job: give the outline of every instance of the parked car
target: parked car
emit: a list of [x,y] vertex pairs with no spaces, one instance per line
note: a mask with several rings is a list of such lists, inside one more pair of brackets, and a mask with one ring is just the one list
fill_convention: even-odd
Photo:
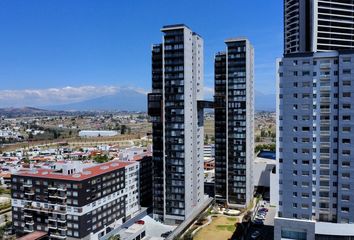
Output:
[[144,220],[139,220],[134,223],[138,224],[143,225],[145,224]]
[[161,233],[161,237],[166,238],[173,232],[171,231],[167,231],[169,232],[166,232],[162,234]]
[[266,216],[266,214],[261,214],[257,213],[256,216],[263,217],[265,218]]
[[256,239],[262,234],[258,231],[254,231],[256,232],[253,232],[252,236],[251,234],[251,239]]
[[259,219],[257,219],[252,222],[256,225],[264,225],[264,224],[263,220]]
[[265,217],[263,216],[256,216],[256,218],[254,219],[263,220],[261,221],[265,220]]

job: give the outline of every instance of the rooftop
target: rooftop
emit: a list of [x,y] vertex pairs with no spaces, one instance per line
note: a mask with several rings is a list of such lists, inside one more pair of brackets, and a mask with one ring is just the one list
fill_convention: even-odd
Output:
[[182,28],[186,28],[190,29],[187,25],[183,24],[173,24],[171,25],[164,25],[162,28],[162,30],[179,29]]
[[35,231],[33,232],[28,234],[22,237],[18,238],[18,240],[34,240],[41,239],[47,236],[47,233],[45,232]]
[[249,41],[247,37],[235,37],[233,38],[229,38],[225,40],[225,43],[231,42],[244,41],[248,42]]
[[59,173],[54,170],[48,169],[25,170],[25,171],[18,172],[12,176],[18,176],[33,177],[51,179],[61,180],[80,181],[88,179],[123,168],[129,165],[134,164],[134,162],[109,161],[110,162],[99,164],[95,166],[86,168],[82,172],[70,174]]

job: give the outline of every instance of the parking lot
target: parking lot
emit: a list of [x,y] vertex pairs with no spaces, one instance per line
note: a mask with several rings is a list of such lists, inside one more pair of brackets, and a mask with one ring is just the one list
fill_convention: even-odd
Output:
[[[264,203],[264,208],[265,208],[269,209],[268,210],[267,214],[266,214],[262,224],[252,224],[248,232],[246,239],[250,239],[265,240],[273,240],[274,238],[274,218],[276,214],[276,208],[272,207],[270,207],[268,203]],[[263,207],[259,206],[258,210],[259,209],[263,208]],[[259,234],[254,233],[259,231]],[[257,221],[254,217],[253,219],[257,222]],[[258,213],[254,214],[257,215],[257,214]]]

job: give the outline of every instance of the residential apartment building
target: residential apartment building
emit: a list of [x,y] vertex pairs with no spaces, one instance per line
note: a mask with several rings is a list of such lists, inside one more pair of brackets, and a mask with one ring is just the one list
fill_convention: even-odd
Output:
[[287,54],[301,52],[312,52],[337,50],[352,49],[354,46],[354,15],[352,14],[354,6],[354,0],[284,0],[284,53]]
[[135,162],[121,162],[114,161],[86,168],[81,172],[74,173],[73,168],[66,171],[59,170],[59,171],[43,169],[24,171],[12,175],[12,208],[13,226],[19,236],[36,231],[47,232],[50,239],[99,239],[114,229],[133,216],[140,210],[139,199],[139,163]]
[[175,224],[184,221],[204,201],[203,178],[203,140],[204,136],[203,119],[203,109],[198,107],[198,101],[203,100],[203,39],[185,25],[169,25],[162,28],[164,43],[152,46],[152,92],[148,96],[148,109],[153,127],[153,165],[154,169],[153,180],[153,199],[154,217],[167,223]]
[[253,196],[252,169],[254,154],[254,50],[248,39],[244,38],[226,39],[227,48],[225,52],[221,52],[215,55],[215,197],[217,201],[225,204],[229,207],[238,208],[243,208],[250,202]]
[[[278,77],[277,82],[278,87],[277,112],[277,175],[279,199],[278,214],[275,221],[275,239],[314,239],[318,240],[337,239],[354,239],[354,199],[353,151],[352,142],[354,141],[353,126],[354,111],[353,106],[354,89],[352,80],[354,76],[354,51],[352,47],[352,29],[354,8],[353,1],[319,1],[308,1],[306,6],[311,3],[314,11],[309,13],[309,17],[316,19],[314,27],[311,31],[312,41],[310,48],[300,48],[290,52],[286,45],[284,57],[278,61],[277,66]],[[288,3],[293,3],[292,10],[299,12],[303,11],[302,6],[291,1],[285,1],[285,11],[289,11]],[[295,21],[293,27],[303,33],[301,24]],[[285,29],[288,23],[286,18]]]
[[138,161],[140,165],[139,169],[139,194],[140,206],[143,207],[149,208],[149,212],[151,208],[152,210],[152,192],[153,182],[152,184],[153,176],[152,167],[153,163],[152,160],[152,156],[142,156],[144,157],[139,157],[134,161]]

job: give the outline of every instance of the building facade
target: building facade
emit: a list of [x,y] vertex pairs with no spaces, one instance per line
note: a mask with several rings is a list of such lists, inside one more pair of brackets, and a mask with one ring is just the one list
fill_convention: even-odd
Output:
[[[279,108],[278,112],[279,122],[278,156],[279,172],[279,208],[276,231],[283,238],[296,234],[308,237],[303,239],[314,239],[316,233],[316,239],[333,239],[331,238],[321,238],[321,235],[331,235],[354,236],[354,205],[352,200],[354,196],[351,190],[354,186],[353,165],[353,149],[351,143],[354,139],[352,118],[354,118],[353,104],[354,90],[352,84],[354,64],[354,51],[340,52],[333,51],[325,53],[308,53],[298,54],[284,58],[279,63]],[[297,227],[296,223],[300,223]]]
[[154,168],[153,183],[153,209],[155,218],[171,224],[182,222],[201,204],[204,198],[203,181],[203,140],[204,136],[203,119],[203,110],[198,107],[198,101],[203,100],[203,39],[184,25],[171,25],[162,27],[163,37],[163,44],[153,45],[152,54],[152,92],[148,96],[148,109],[153,126],[153,163]]
[[275,220],[275,239],[314,239],[318,240],[337,239],[354,239],[353,188],[354,184],[353,169],[353,150],[352,143],[354,136],[353,131],[353,85],[354,53],[353,48],[354,0],[324,0],[292,1],[285,1],[285,41],[284,58],[277,60],[277,127],[277,161],[276,174],[272,180],[278,182],[276,191],[278,195],[278,214]]
[[135,162],[119,162],[113,161],[84,169],[83,171],[69,174],[58,171],[40,169],[33,171],[25,171],[12,175],[12,207],[13,225],[18,235],[23,235],[30,232],[39,231],[47,232],[51,239],[99,239],[124,222],[132,217],[140,210],[139,199],[139,163]]
[[253,196],[252,169],[254,154],[254,51],[252,46],[248,40],[244,38],[226,40],[227,51],[216,54],[215,59],[215,165],[215,196],[217,201],[225,204],[230,207],[239,208],[245,207],[251,200]]
[[150,212],[152,208],[153,200],[152,202],[153,196],[153,191],[152,193],[153,185],[153,169],[152,156],[143,156],[142,158],[135,160],[138,161],[140,165],[139,176],[139,187],[140,185],[139,192],[140,206],[148,208]]
[[354,18],[353,14],[354,2],[353,0],[284,0],[284,53],[287,54],[301,52],[310,52],[352,49],[354,46]]

